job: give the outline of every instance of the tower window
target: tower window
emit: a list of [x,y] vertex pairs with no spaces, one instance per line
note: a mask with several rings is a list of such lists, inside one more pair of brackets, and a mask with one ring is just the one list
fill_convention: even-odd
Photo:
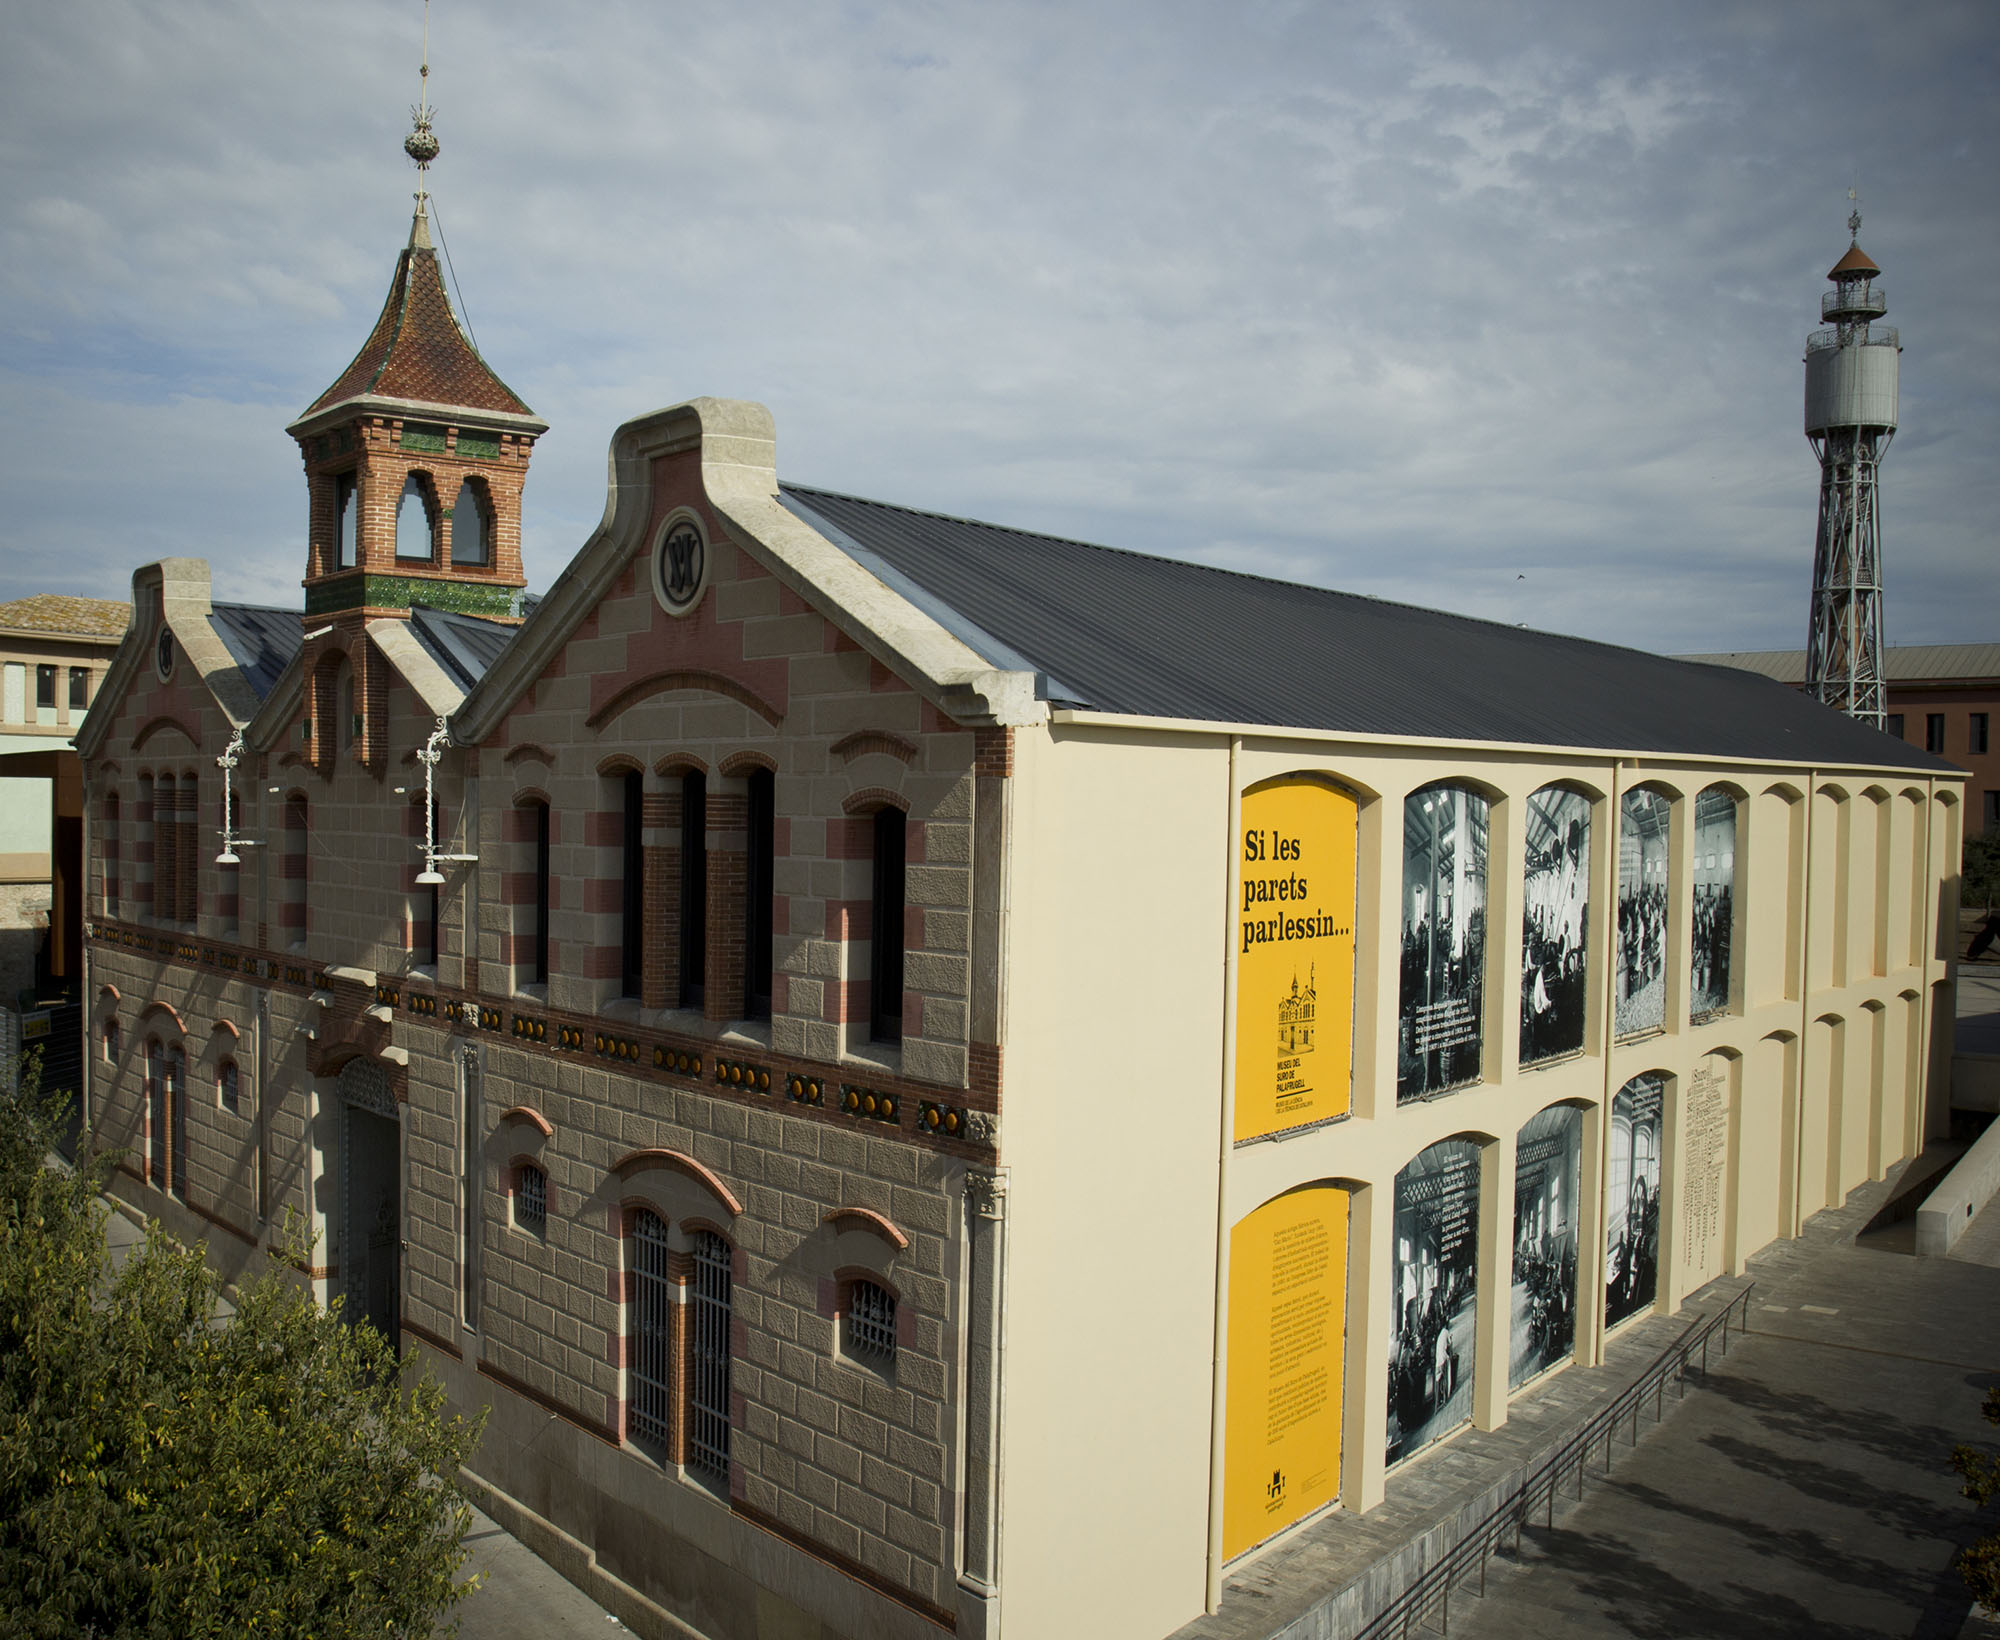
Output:
[[451,515],[451,563],[464,566],[485,566],[491,562],[491,525],[477,488],[469,480],[460,485]]
[[904,920],[907,818],[902,810],[887,806],[875,812],[873,827],[874,848],[870,940],[870,1034],[876,1042],[901,1043],[904,1000]]
[[430,516],[423,487],[415,473],[407,476],[398,501],[396,520],[396,556],[400,559],[429,559],[435,555]]
[[358,526],[359,507],[356,484],[353,475],[343,475],[336,479],[335,569],[348,568],[357,564]]

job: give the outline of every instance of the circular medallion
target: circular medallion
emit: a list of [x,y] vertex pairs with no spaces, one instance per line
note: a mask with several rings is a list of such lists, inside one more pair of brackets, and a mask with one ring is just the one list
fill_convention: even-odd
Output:
[[684,614],[693,608],[705,587],[707,564],[705,543],[698,526],[690,519],[684,517],[669,522],[656,544],[654,559],[655,596],[669,613]]
[[163,625],[158,635],[156,647],[156,667],[159,677],[163,680],[169,679],[174,671],[175,653],[172,631]]

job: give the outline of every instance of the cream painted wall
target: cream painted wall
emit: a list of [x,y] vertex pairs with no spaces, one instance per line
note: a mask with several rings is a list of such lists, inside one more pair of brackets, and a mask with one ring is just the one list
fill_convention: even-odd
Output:
[[[1231,1148],[1221,1164],[1224,962],[1231,949],[1228,741],[1158,725],[1095,724],[1078,713],[1045,735],[1022,730],[1010,874],[1014,887],[1005,1152],[1014,1180],[1008,1331],[1004,1605],[1009,1632],[1159,1636],[1198,1614],[1207,1507],[1219,1176],[1225,1227],[1287,1189],[1325,1179],[1355,1188],[1350,1257],[1342,1505],[1366,1510],[1383,1498],[1395,1175],[1428,1144],[1462,1134],[1483,1146],[1474,1425],[1505,1421],[1514,1145],[1524,1123],[1557,1101],[1586,1110],[1577,1360],[1601,1358],[1605,1109],[1632,1076],[1658,1073],[1666,1084],[1660,1303],[1663,1310],[1921,1143],[1922,1043],[1935,1040],[1933,988],[1947,973],[1932,924],[1954,865],[1956,783],[1882,771],[1837,771],[1515,750],[1247,737],[1236,757],[1235,790],[1290,773],[1314,772],[1345,784],[1360,799],[1353,1113],[1345,1120]],[[1442,779],[1474,785],[1491,801],[1484,1080],[1421,1104],[1395,1105],[1403,799]],[[1524,804],[1554,781],[1591,794],[1590,1022],[1582,1054],[1523,1070],[1518,1064]],[[1659,1032],[1611,1043],[1617,798],[1642,782],[1673,797],[1666,1023]],[[1740,794],[1735,996],[1723,1016],[1689,1024],[1693,798],[1716,782]],[[1689,1080],[1707,1055],[1728,1090],[1723,1229],[1699,1266],[1680,1242],[1687,1172],[1676,1152]],[[1115,1258],[1099,1283],[1083,1281],[1079,1260]]]

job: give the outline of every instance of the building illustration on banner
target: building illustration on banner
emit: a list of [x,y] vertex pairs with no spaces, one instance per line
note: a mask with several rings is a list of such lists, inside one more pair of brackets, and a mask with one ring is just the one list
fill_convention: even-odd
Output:
[[[748,401],[686,396],[610,430],[604,510],[544,597],[527,593],[520,502],[543,423],[476,351],[450,303],[424,191],[363,348],[288,428],[301,462],[297,606],[248,603],[197,558],[164,557],[133,572],[129,627],[79,729],[90,1129],[123,1157],[112,1188],[240,1279],[278,1251],[289,1214],[319,1239],[308,1281],[485,1421],[478,1484],[495,1519],[583,1544],[592,1576],[722,1639],[924,1640],[1034,1635],[1161,1640],[1240,1594],[1271,1556],[1327,1557],[1434,1446],[1604,1362],[1608,1329],[1671,1308],[1947,1128],[1952,927],[1966,775],[1940,758],[1749,674],[859,498],[782,479],[775,418]],[[1078,1281],[1111,1226],[1146,1228],[1114,1281]],[[1117,1508],[1079,1489],[1078,1476],[1118,1475]],[[1103,849],[1106,816],[1144,817]]]

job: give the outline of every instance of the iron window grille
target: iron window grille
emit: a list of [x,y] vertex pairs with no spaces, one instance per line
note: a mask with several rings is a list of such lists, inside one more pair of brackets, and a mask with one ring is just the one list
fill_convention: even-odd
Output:
[[730,1363],[731,1294],[730,1247],[720,1236],[706,1230],[695,1234],[690,1317],[690,1356],[687,1384],[688,1438],[687,1467],[726,1485],[730,1453]]
[[671,1284],[667,1225],[650,1210],[640,1209],[634,1216],[631,1232],[631,1269],[629,1330],[632,1348],[629,1376],[628,1434],[665,1452],[672,1439]]
[[850,1286],[843,1327],[843,1351],[851,1358],[885,1371],[894,1365],[896,1350],[896,1298],[879,1284],[865,1280],[855,1280]]
[[539,1238],[546,1235],[546,1175],[539,1167],[523,1163],[517,1169],[514,1198],[514,1217],[517,1228]]
[[234,1061],[224,1061],[218,1070],[218,1096],[222,1108],[233,1112],[239,1110],[240,1078],[238,1066]]

